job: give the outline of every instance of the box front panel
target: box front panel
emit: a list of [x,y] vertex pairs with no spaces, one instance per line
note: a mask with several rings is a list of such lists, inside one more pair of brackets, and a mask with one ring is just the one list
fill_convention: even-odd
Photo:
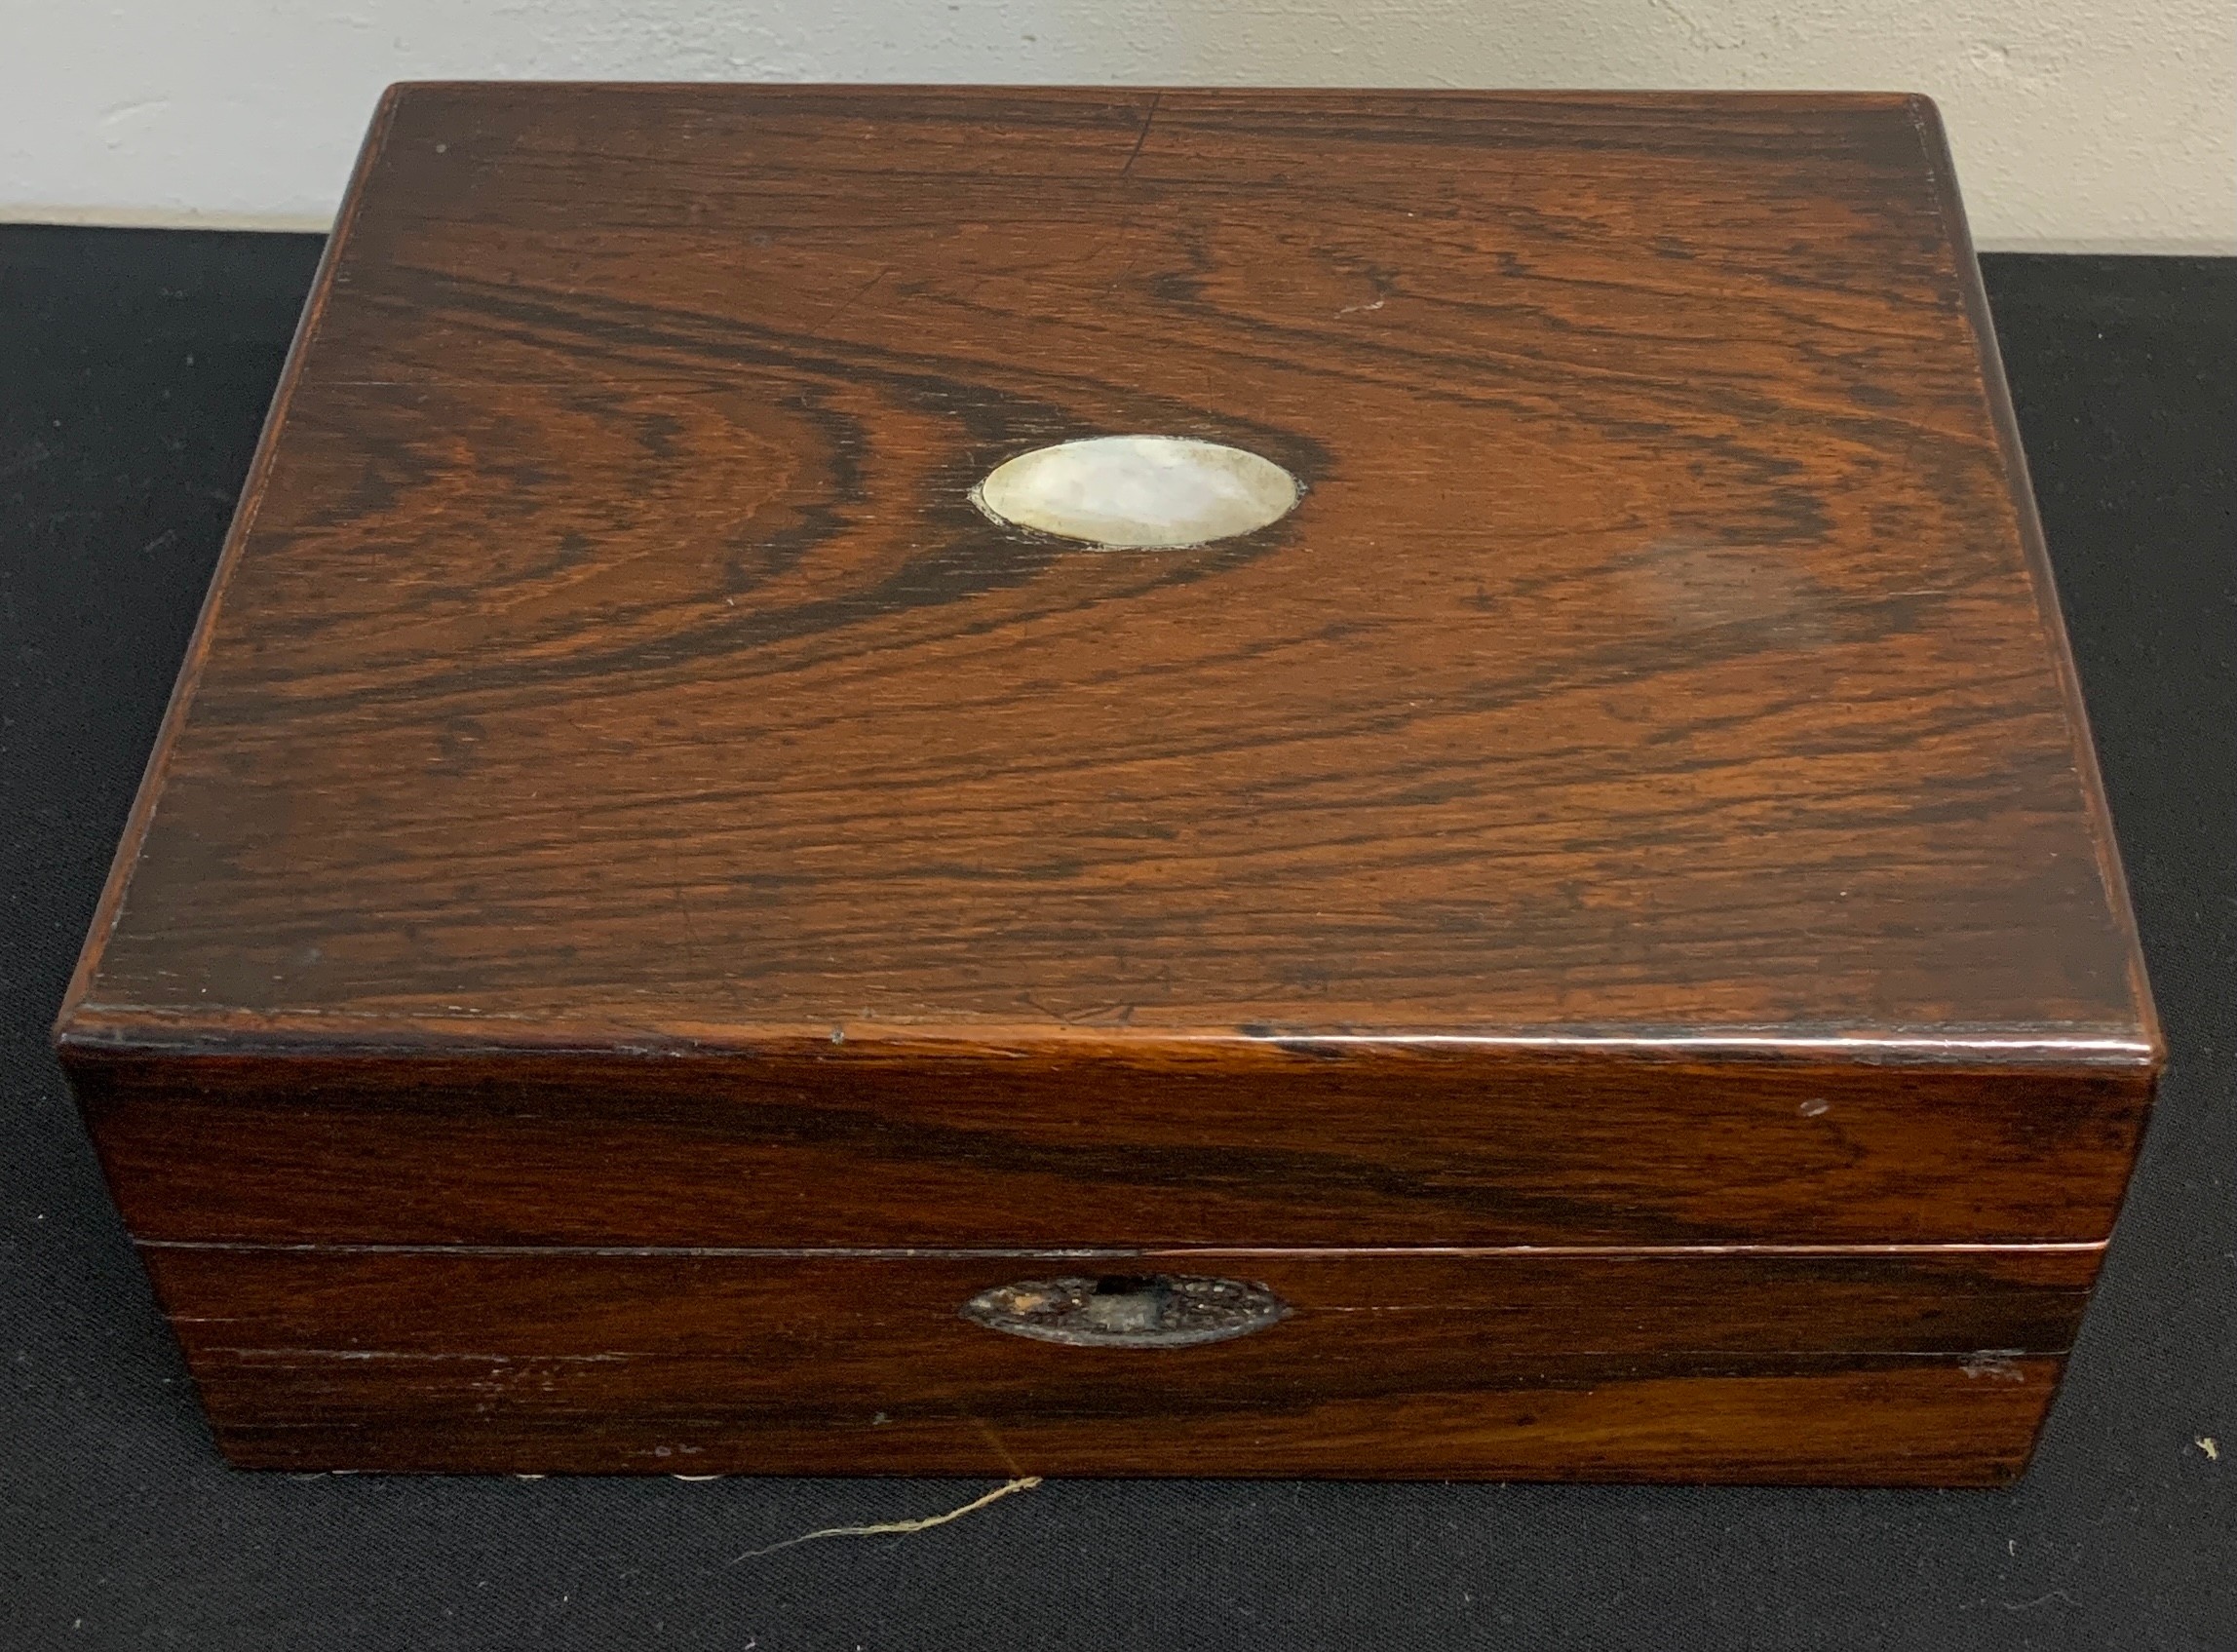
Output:
[[[1318,1256],[1238,1252],[957,1257],[275,1249],[156,1246],[145,1250],[227,1454],[243,1466],[524,1472],[1334,1475],[1959,1483],[1995,1481],[2019,1472],[2050,1398],[2099,1257],[2094,1249],[1861,1256]],[[1129,1301],[1146,1288],[1215,1279],[1254,1293],[1270,1310],[1225,1340],[1171,1346],[1116,1318],[1064,1342],[1010,1333],[970,1313],[993,1296],[1069,1287]]]
[[813,1057],[99,1057],[73,1052],[73,1077],[127,1223],[140,1239],[313,1243],[1062,1249],[1086,1246],[1682,1246],[2100,1242],[2108,1237],[2150,1099],[2146,1075],[1497,1056],[1466,1051],[1338,1050],[1267,1038],[1149,1064],[1124,1051],[960,1057],[849,1043]]

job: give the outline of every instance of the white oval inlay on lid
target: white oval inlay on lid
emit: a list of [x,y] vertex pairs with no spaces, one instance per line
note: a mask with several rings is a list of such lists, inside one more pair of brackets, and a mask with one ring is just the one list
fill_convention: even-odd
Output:
[[1190,548],[1262,528],[1293,509],[1303,489],[1283,467],[1248,450],[1189,438],[1135,435],[1083,439],[1028,451],[999,465],[973,489],[972,498],[993,519],[1112,549]]

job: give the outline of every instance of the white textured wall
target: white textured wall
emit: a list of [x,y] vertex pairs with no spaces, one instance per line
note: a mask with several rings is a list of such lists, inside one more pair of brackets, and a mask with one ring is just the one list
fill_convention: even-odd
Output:
[[1988,248],[2237,251],[2237,14],[2230,0],[0,0],[0,216],[76,221],[322,224],[329,215],[377,91],[393,79],[478,77],[1584,87],[1832,88],[1927,91],[1943,105],[1978,240]]

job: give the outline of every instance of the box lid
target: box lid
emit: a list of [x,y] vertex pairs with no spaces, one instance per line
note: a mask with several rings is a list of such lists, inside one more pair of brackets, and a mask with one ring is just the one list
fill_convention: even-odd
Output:
[[[1021,1062],[1053,1076],[1012,1112],[1078,1125],[1083,1095],[1152,1114],[1160,1076],[1233,1059],[1272,1088],[1308,1069],[1403,1125],[1467,1133],[1469,1098],[1518,1060],[1749,1066],[1786,1117],[1843,1073],[2035,1074],[1986,1131],[2012,1154],[2102,1151],[2102,1172],[2068,1171],[2082,1238],[2109,1224],[2159,1041],[1957,200],[1931,107],[1916,97],[434,86],[394,90],[375,123],[59,1033],[67,1056],[393,1060],[784,1060],[848,1085]],[[1252,455],[1295,483],[1265,524],[1195,545],[1120,549],[1060,518],[1003,517],[985,479],[1022,453],[1114,435],[1175,438]],[[2054,1226],[2055,1175],[2027,1209],[1917,1218],[2000,1235]],[[1784,1232],[1843,1231],[1824,1187],[1770,1222]],[[1714,1115],[1697,1080],[1671,1126]]]

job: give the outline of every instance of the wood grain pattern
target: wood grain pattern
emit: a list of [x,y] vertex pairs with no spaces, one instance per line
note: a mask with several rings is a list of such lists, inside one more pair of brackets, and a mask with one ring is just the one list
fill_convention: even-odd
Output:
[[995,1333],[958,1318],[958,1306],[990,1284],[1099,1268],[1077,1257],[859,1258],[402,1250],[327,1251],[159,1246],[145,1251],[228,1455],[247,1466],[674,1472],[1404,1474],[1916,1481],[2008,1478],[2025,1457],[2098,1263],[2095,1249],[1896,1256],[1319,1256],[1197,1250],[1128,1257],[1127,1269],[1217,1274],[1266,1284],[1292,1307],[1282,1324],[1231,1343],[1160,1352],[1063,1347]]
[[[160,743],[56,1033],[94,1136],[235,1461],[303,1467],[1304,1473],[1986,1481],[2024,1463],[2133,1163],[2163,1052],[1940,128],[1921,98],[1843,96],[421,86],[393,91],[369,136]],[[1278,461],[1306,490],[1279,523],[1201,549],[1106,553],[992,522],[968,498],[986,471],[1042,442],[1122,432],[1207,438]],[[1251,1253],[1305,1306],[1273,1331],[1187,1354],[1187,1381],[1152,1394],[1108,1351],[1030,1350],[953,1317],[1015,1254]]]
[[[2037,589],[1939,183],[1942,159],[1906,100],[638,91],[410,90],[393,106],[292,386],[268,482],[245,519],[131,876],[70,1018],[88,1029],[324,1015],[376,1039],[408,1022],[478,1046],[569,1022],[755,1046],[868,1026],[1231,1033],[1239,1024],[1382,1035],[1734,1029],[2095,1041],[2145,1066],[2153,1038]],[[1202,552],[1099,555],[986,523],[965,493],[1000,458],[1056,437],[1145,428],[1229,441],[1285,462],[1312,490],[1281,524]]]
[[1767,1244],[2101,1241],[2109,1232],[2144,1121],[2149,1090],[2131,1073],[1885,1068],[1379,1047],[1339,1052],[1241,1039],[1150,1066],[1129,1046],[970,1056],[937,1048],[862,1046],[829,1058],[542,1056],[78,1056],[75,1081],[128,1224],[144,1238],[204,1240],[762,1246]]

